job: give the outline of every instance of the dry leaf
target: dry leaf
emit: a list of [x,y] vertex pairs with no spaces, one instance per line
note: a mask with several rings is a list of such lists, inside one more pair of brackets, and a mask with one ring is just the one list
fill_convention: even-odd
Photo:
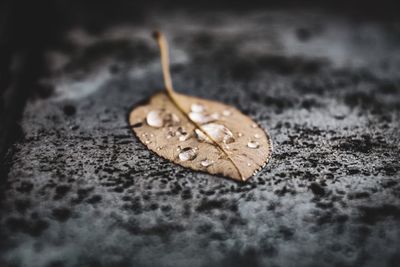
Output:
[[167,43],[162,33],[157,33],[156,37],[160,47],[162,63],[166,92],[160,92],[151,97],[147,104],[135,108],[130,112],[129,121],[136,136],[151,150],[160,156],[185,167],[214,174],[219,174],[240,181],[245,181],[267,164],[273,149],[268,134],[253,121],[235,108],[217,102],[176,93],[173,89],[169,71],[169,64]]

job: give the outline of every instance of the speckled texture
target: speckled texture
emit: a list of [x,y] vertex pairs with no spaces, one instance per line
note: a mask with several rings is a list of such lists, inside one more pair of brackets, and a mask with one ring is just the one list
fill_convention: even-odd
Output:
[[[56,89],[47,98],[32,98],[26,106],[21,123],[25,137],[13,146],[14,152],[8,158],[10,166],[0,213],[0,266],[398,266],[400,259],[400,186],[399,180],[400,128],[400,25],[356,21],[315,11],[281,11],[283,12],[213,13],[194,16],[177,12],[162,16],[149,16],[141,26],[120,25],[98,34],[90,34],[81,29],[73,29],[64,41],[71,48],[48,51],[49,76],[41,82]],[[172,70],[175,87],[180,92],[219,101],[235,106],[269,130],[274,144],[273,157],[266,168],[245,184],[184,169],[158,157],[144,148],[127,126],[127,117],[131,107],[163,88],[157,48],[149,32],[158,25],[168,35],[172,48]]]

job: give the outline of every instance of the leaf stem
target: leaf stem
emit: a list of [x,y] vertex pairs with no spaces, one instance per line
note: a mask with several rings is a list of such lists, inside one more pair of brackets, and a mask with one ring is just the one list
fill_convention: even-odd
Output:
[[153,35],[157,42],[160,49],[161,62],[164,81],[165,86],[167,93],[171,100],[179,110],[183,113],[185,117],[209,138],[214,144],[216,146],[224,153],[231,162],[237,171],[241,179],[241,181],[245,181],[245,178],[238,167],[230,156],[221,145],[217,142],[203,129],[201,125],[192,120],[184,109],[180,104],[176,96],[176,93],[173,87],[172,82],[169,65],[170,65],[167,40],[162,32],[156,31]]
[[154,37],[157,41],[160,49],[161,59],[162,71],[163,73],[164,83],[167,91],[170,95],[174,93],[170,71],[169,65],[170,65],[169,55],[168,48],[168,43],[163,33],[157,31],[154,33]]

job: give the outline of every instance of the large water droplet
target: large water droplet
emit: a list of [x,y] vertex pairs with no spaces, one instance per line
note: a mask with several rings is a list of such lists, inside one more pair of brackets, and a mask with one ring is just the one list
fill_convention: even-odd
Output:
[[179,158],[181,161],[185,161],[192,160],[196,158],[198,153],[196,148],[186,147],[184,148],[183,148],[179,154]]
[[[202,129],[215,141],[219,143],[224,142],[222,143],[228,144],[234,142],[235,140],[232,133],[228,128],[223,125],[214,123],[210,123],[202,126]],[[199,140],[211,143],[212,142],[208,137],[208,136],[198,129],[196,129],[195,132]]]
[[194,104],[192,104],[191,107],[191,111],[197,113],[203,112],[205,109],[203,105],[196,103]]
[[163,127],[164,123],[162,113],[162,111],[158,110],[153,110],[148,113],[146,117],[146,121],[149,126],[157,128]]
[[192,112],[190,112],[189,115],[190,119],[195,122],[201,124],[202,124],[214,121],[218,119],[218,114],[214,114],[210,115],[202,113]]
[[212,160],[206,159],[201,161],[201,165],[204,167],[207,167],[213,164],[215,162]]
[[224,142],[226,145],[235,141],[232,133],[228,128],[223,125],[214,123],[208,123],[210,124],[203,125],[202,128],[211,138],[217,142]]
[[247,145],[248,147],[254,149],[259,148],[259,143],[255,141],[249,141]]
[[153,110],[148,113],[146,117],[146,121],[149,126],[157,128],[160,128],[164,126],[173,126],[179,124],[180,120],[178,116],[176,114],[170,113],[165,113],[165,111],[161,110]]
[[[223,125],[214,123],[211,123],[207,124],[202,126],[202,127],[205,132],[216,142],[219,143],[224,142],[222,143],[229,144],[235,142],[235,140],[231,131]],[[198,139],[205,142],[212,143],[212,142],[208,136],[198,129],[194,130]]]

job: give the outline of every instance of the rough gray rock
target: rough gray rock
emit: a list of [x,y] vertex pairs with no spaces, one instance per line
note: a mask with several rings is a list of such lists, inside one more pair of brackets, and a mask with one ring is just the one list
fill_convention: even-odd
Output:
[[[120,25],[96,34],[77,28],[68,33],[65,39],[66,47],[56,47],[46,53],[50,72],[40,83],[55,89],[47,98],[32,98],[25,108],[21,123],[25,138],[15,143],[9,161],[10,166],[0,213],[0,264],[6,266],[396,266],[400,261],[400,182],[399,178],[400,130],[400,52],[399,25],[363,22],[315,11],[227,13],[210,13],[194,16],[180,12],[148,17],[142,26]],[[267,167],[246,184],[184,169],[160,158],[148,151],[133,135],[127,124],[127,116],[131,107],[163,88],[157,48],[149,33],[158,25],[165,32],[171,43],[173,80],[178,91],[223,102],[237,107],[268,130],[274,142],[274,155]]]

